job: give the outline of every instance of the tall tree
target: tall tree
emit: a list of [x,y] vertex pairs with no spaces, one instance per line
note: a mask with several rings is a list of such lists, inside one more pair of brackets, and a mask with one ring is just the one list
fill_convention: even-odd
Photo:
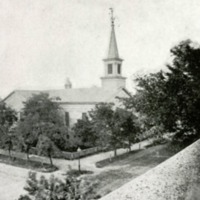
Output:
[[90,117],[93,128],[94,131],[98,139],[97,138],[96,144],[101,146],[105,146],[109,144],[111,129],[110,131],[110,126],[112,122],[113,112],[112,107],[113,109],[113,104],[101,103],[99,104],[97,104],[94,109],[92,109],[89,113],[89,117]]
[[195,43],[190,40],[187,40],[182,42],[178,45],[171,49],[171,51],[173,58],[172,64],[168,65],[169,72],[166,73],[167,77],[167,88],[175,103],[174,109],[175,109],[178,116],[177,124],[177,128],[182,130],[178,133],[184,138],[193,140],[200,137],[200,123],[199,125],[200,117],[200,48],[199,44]]
[[153,74],[146,75],[143,77],[138,77],[136,78],[137,86],[137,91],[136,95],[132,98],[132,103],[135,107],[137,112],[139,112],[146,116],[145,124],[146,122],[146,124],[149,128],[155,125],[161,126],[164,124],[167,130],[173,131],[177,128],[175,123],[177,120],[177,112],[174,108],[176,105],[176,103],[172,97],[169,93],[169,90],[167,86],[167,78],[164,72],[160,70],[160,72]]
[[47,93],[39,93],[41,94],[34,95],[24,103],[23,115],[23,119],[19,124],[17,129],[18,133],[22,136],[24,145],[25,144],[29,147],[33,145],[35,146],[39,137],[39,135],[42,135],[47,137],[54,142],[54,143],[58,148],[62,149],[66,148],[67,140],[67,129],[64,124],[64,120],[61,114],[61,111],[59,105],[51,99]]
[[1,147],[8,149],[9,153],[9,156],[11,156],[11,152],[13,145],[13,138],[14,136],[12,130],[11,130],[14,124],[17,120],[17,116],[15,111],[11,108],[7,106],[4,102],[0,102],[0,143]]
[[93,125],[91,121],[88,117],[87,115],[82,119],[78,119],[73,128],[73,130],[75,133],[76,137],[80,138],[79,139],[79,146],[90,147],[94,147],[96,143],[97,138],[97,134],[96,136],[95,133],[93,129]]
[[114,119],[114,107],[113,109],[114,104],[110,103],[99,103],[101,104],[97,104],[94,109],[89,112],[90,117],[92,121],[93,127],[98,139],[96,143],[102,146],[111,146],[114,150],[114,154],[116,157],[117,153],[117,147],[121,142],[119,132],[120,131],[116,129]]
[[121,146],[123,146],[124,143],[128,143],[129,149],[130,149],[132,143],[136,141],[136,136],[139,132],[139,126],[136,121],[136,116],[132,114],[132,112],[126,110],[121,108],[114,108],[114,104],[108,103],[103,103],[96,105],[96,107],[90,112],[90,116],[93,129],[95,131],[97,138],[97,143],[102,144],[100,145],[104,146],[108,145],[113,148],[115,157],[117,154],[117,148]]
[[23,135],[22,141],[23,143],[24,149],[27,155],[27,160],[29,160],[29,152],[31,149],[31,147],[35,146],[37,142],[37,137],[36,139],[35,134],[32,134],[28,132],[24,134]]
[[16,111],[15,111],[11,108],[7,106],[4,102],[0,102],[0,132],[2,133],[6,133],[17,120],[17,116]]
[[125,103],[131,107],[135,107],[137,111],[145,115],[148,119],[150,126],[156,125],[163,126],[166,131],[176,131],[176,138],[189,143],[200,137],[200,123],[199,125],[200,117],[200,46],[190,40],[186,40],[171,49],[171,55],[172,61],[169,65],[168,63],[166,72],[161,71],[157,73],[147,75],[136,79],[137,85],[137,92],[135,96],[127,101]]
[[138,136],[141,135],[140,130],[140,125],[138,121],[138,117],[131,112],[125,109],[119,108],[117,108],[115,112],[115,116],[116,126],[117,124],[116,128],[120,131],[120,136],[123,142],[128,143],[128,147],[131,152],[131,145],[136,142],[138,141]]
[[38,147],[39,154],[46,156],[48,156],[50,161],[51,166],[53,166],[53,162],[52,158],[55,150],[55,146],[53,142],[46,136],[42,135],[40,135],[39,138],[39,142],[37,147]]

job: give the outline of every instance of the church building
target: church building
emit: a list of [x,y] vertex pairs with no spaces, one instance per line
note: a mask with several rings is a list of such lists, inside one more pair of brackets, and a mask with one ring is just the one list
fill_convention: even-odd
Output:
[[112,10],[111,11],[111,30],[110,39],[107,57],[103,59],[104,65],[104,73],[101,79],[101,87],[81,88],[73,88],[71,83],[69,79],[66,80],[65,87],[64,89],[54,90],[36,90],[15,90],[6,97],[3,101],[9,106],[16,110],[18,113],[19,118],[23,108],[23,102],[27,101],[34,94],[38,94],[42,92],[49,94],[50,98],[59,103],[60,107],[61,107],[65,117],[65,122],[67,126],[72,127],[77,120],[81,118],[97,104],[103,102],[113,103],[118,104],[118,97],[127,97],[130,95],[126,88],[126,78],[122,76],[122,64],[123,60],[119,56],[116,38],[114,20]]

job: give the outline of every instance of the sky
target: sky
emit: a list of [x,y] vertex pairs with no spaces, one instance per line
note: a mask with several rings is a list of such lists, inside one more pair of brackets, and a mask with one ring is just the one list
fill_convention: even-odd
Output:
[[36,90],[59,89],[64,89],[65,79],[69,77],[74,88],[85,87],[100,86],[100,77],[103,76],[103,63],[102,59],[106,57],[109,41],[111,27],[110,22],[109,7],[114,8],[115,24],[115,29],[120,57],[124,59],[123,66],[123,75],[127,77],[127,88],[131,91],[135,88],[132,80],[135,75],[145,73],[155,72],[161,69],[165,69],[166,64],[170,58],[170,49],[181,41],[189,38],[194,41],[200,43],[200,0],[0,0],[0,97],[3,98],[15,89],[32,89]]

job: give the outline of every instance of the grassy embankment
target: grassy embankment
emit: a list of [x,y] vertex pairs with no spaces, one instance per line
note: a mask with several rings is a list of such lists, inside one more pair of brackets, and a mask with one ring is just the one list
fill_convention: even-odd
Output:
[[175,154],[178,152],[174,150],[167,144],[159,145],[155,146],[142,150],[138,151],[134,151],[117,157],[111,160],[109,159],[104,160],[97,163],[96,164],[97,167],[101,167],[103,171],[98,174],[92,175],[85,177],[91,181],[97,181],[98,183],[94,190],[97,195],[103,196],[114,190],[118,188],[129,181],[143,174]]

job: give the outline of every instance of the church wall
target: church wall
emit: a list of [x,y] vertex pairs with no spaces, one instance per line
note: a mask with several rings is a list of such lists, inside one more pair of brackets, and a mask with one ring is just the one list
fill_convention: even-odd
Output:
[[[77,120],[82,118],[82,114],[85,113],[86,113],[92,109],[93,109],[96,103],[94,102],[82,102],[84,103],[78,102],[72,102],[64,103],[60,102],[60,106],[63,110],[61,114],[63,117],[63,121],[66,122],[66,114],[64,113],[68,113],[69,117],[69,127],[71,127],[75,124]],[[4,101],[6,104],[16,110],[18,114],[18,119],[20,119],[20,111],[21,113],[24,105],[22,104],[27,100],[16,92],[14,92],[9,95]],[[120,103],[117,98],[116,99],[114,95],[110,100],[118,107],[120,107]],[[128,97],[128,95],[124,92],[121,90],[118,91],[120,92],[116,92],[116,96],[124,97]],[[108,102],[109,102],[109,100],[105,101]],[[124,79],[121,80],[124,81]]]
[[64,112],[68,112],[69,114],[69,126],[71,127],[75,124],[77,120],[82,118],[82,113],[86,113],[92,109],[93,107],[94,109],[95,103],[85,104],[87,103],[73,103],[75,104],[71,103],[69,104],[65,103],[67,104],[61,104],[61,108],[62,108]]
[[[63,110],[63,118],[65,121],[64,116],[64,112],[68,112],[69,114],[69,126],[71,127],[76,123],[77,119],[81,119],[82,117],[82,113],[86,113],[92,109],[95,105],[95,103],[61,103],[60,105]],[[9,106],[15,110],[18,114],[18,118],[20,119],[20,112],[22,111],[24,104],[23,106],[23,101],[25,101],[21,96],[15,93],[11,94],[7,99],[6,98],[4,102]]]
[[124,88],[126,84],[125,81],[126,79],[122,77],[114,77],[110,78],[102,77],[102,87],[108,89],[112,89],[112,90],[123,87]]
[[6,99],[4,101],[6,104],[17,112],[21,111],[21,110],[23,107],[23,103],[24,99],[20,96],[14,92],[13,94],[12,94]]

